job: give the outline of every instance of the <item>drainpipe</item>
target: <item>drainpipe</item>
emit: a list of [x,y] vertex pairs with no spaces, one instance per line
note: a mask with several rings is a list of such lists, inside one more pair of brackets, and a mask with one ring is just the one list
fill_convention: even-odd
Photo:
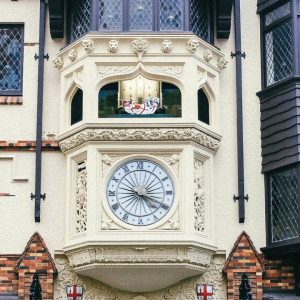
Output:
[[245,195],[244,186],[244,156],[243,133],[243,105],[242,82],[242,58],[246,58],[246,54],[241,52],[241,33],[240,10],[240,0],[234,0],[235,30],[235,53],[231,53],[231,58],[236,57],[236,86],[237,108],[237,143],[238,165],[238,195],[233,197],[234,201],[238,201],[239,207],[239,223],[244,223],[245,217],[245,200],[249,201],[248,200],[248,195]]
[[38,60],[38,77],[37,100],[37,111],[36,134],[36,153],[35,176],[35,194],[31,194],[31,199],[35,199],[35,212],[34,214],[35,218],[35,222],[40,222],[40,211],[41,199],[45,200],[46,195],[41,193],[41,171],[42,167],[41,163],[42,155],[42,130],[43,108],[43,93],[44,71],[44,60],[49,58],[48,53],[46,56],[44,51],[45,45],[45,27],[46,11],[46,7],[45,0],[40,0],[39,38],[39,53],[34,56],[35,60]]

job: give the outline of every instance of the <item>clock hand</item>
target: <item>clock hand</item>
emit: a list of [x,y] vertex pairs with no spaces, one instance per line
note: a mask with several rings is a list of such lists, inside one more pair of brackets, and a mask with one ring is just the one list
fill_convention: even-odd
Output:
[[156,199],[152,197],[147,195],[148,194],[144,194],[143,197],[145,197],[145,198],[150,200],[151,201],[158,202],[156,203],[163,204],[163,202]]

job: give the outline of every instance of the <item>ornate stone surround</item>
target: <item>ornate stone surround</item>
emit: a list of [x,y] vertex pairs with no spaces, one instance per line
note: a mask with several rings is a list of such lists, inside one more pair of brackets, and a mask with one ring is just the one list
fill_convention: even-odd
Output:
[[60,142],[59,144],[62,152],[66,152],[76,147],[88,142],[107,141],[148,141],[152,142],[155,141],[174,142],[172,141],[181,142],[193,142],[214,152],[218,149],[221,138],[219,135],[202,131],[199,127],[193,126],[186,127],[177,127],[163,128],[159,127],[147,128],[136,127],[134,128],[130,127],[126,128],[85,128],[76,133],[71,133],[67,136],[62,136],[59,138]]

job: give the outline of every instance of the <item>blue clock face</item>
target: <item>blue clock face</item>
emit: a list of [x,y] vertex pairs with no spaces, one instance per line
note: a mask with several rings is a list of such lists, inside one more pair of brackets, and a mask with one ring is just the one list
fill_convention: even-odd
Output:
[[172,179],[166,170],[157,163],[150,160],[142,159],[135,159],[127,162],[118,167],[108,182],[106,194],[109,207],[115,216],[127,224],[138,226],[145,226],[153,224],[157,222],[167,215],[173,205],[175,193]]

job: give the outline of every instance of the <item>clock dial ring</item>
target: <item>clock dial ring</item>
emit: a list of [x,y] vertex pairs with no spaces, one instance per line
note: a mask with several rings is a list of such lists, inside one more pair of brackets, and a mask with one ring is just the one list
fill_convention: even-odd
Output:
[[137,226],[146,226],[154,224],[158,222],[168,214],[173,205],[175,194],[173,180],[165,168],[155,161],[148,159],[133,159],[118,166],[109,179],[107,186],[106,195],[108,205],[111,211],[118,219],[127,224]]

